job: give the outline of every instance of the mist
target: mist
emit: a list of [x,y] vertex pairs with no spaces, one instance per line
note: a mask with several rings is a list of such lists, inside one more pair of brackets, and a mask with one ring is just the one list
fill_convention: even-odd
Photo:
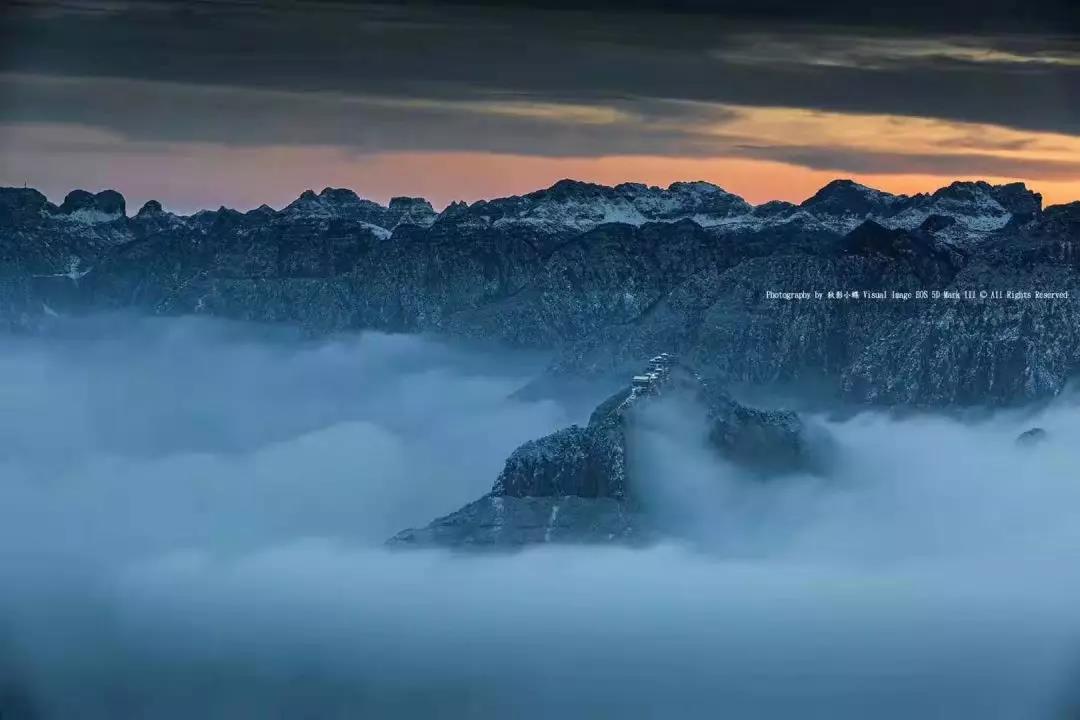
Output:
[[[972,422],[932,415],[896,417],[870,411],[845,420],[808,418],[833,440],[828,472],[760,481],[725,463],[706,447],[701,410],[677,398],[651,406],[633,432],[633,481],[674,535],[667,543],[644,549],[546,546],[498,556],[384,549],[384,540],[404,527],[421,525],[485,493],[516,445],[584,418],[578,398],[526,401],[513,394],[541,370],[544,358],[450,345],[433,339],[366,333],[311,341],[277,329],[191,318],[159,319],[113,316],[58,323],[36,336],[0,337],[0,718],[380,717],[519,718],[1060,717],[1075,709],[1080,547],[1080,414],[1067,399],[1035,412],[1005,411]],[[1033,425],[1047,429],[1046,441],[1027,447],[1014,439]]]

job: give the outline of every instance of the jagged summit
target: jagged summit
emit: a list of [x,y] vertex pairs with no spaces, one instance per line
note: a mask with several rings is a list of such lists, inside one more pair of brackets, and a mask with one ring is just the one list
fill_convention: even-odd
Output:
[[298,197],[284,208],[281,212],[315,213],[325,215],[333,215],[348,211],[354,207],[362,206],[366,204],[378,206],[370,201],[361,200],[354,191],[342,188],[331,188],[327,187],[317,194],[311,189],[304,190]]
[[295,200],[284,208],[280,213],[316,221],[342,220],[362,223],[380,237],[387,238],[397,226],[404,224],[427,226],[434,222],[436,214],[430,203],[423,199],[399,197],[393,198],[387,206],[360,197],[352,189],[327,187],[317,194],[312,190],[306,190]]
[[84,190],[78,189],[70,192],[56,211],[57,215],[65,216],[72,220],[88,223],[109,222],[122,218],[126,216],[126,208],[124,196],[114,190],[105,190],[94,194]]
[[[367,223],[375,233],[387,238],[399,225],[431,226],[436,221],[498,226],[521,224],[547,232],[577,233],[611,222],[640,226],[647,223],[690,220],[705,228],[759,230],[779,225],[848,233],[868,218],[892,228],[916,229],[933,217],[953,219],[960,226],[953,236],[954,241],[989,234],[1012,222],[1026,222],[1042,212],[1042,197],[1019,182],[996,186],[984,181],[958,181],[930,193],[897,196],[844,178],[831,181],[803,202],[770,201],[756,206],[708,181],[676,181],[664,188],[630,181],[612,186],[563,178],[548,187],[528,193],[468,203],[455,201],[438,213],[425,198],[400,196],[392,198],[386,206],[363,198],[351,189],[326,187],[318,193],[308,188],[279,212],[263,206],[246,214],[252,217],[269,219],[280,214],[326,221],[336,219]],[[0,188],[0,200],[6,208],[41,209],[60,218],[89,224],[118,221],[126,217],[123,195],[110,189],[95,193],[74,189],[57,208],[32,189]]]
[[388,206],[389,209],[403,209],[420,207],[433,209],[429,201],[421,197],[395,196],[390,199]]
[[166,229],[175,228],[183,224],[183,220],[177,216],[164,210],[161,204],[155,200],[148,200],[131,219],[131,225],[139,232],[160,232]]
[[277,211],[276,211],[268,205],[264,203],[257,207],[249,211],[244,215],[258,217],[266,217],[274,215]]
[[334,201],[340,203],[356,203],[360,202],[360,198],[355,191],[347,188],[338,188],[326,187],[319,193],[319,197],[330,201]]
[[160,202],[155,200],[149,200],[143,204],[137,213],[137,216],[142,215],[158,214],[163,212],[163,208]]
[[437,214],[430,202],[424,198],[418,197],[397,196],[391,198],[387,207],[390,216],[394,217],[394,227],[403,224],[410,224],[425,227],[429,226],[435,221]]
[[928,195],[916,195],[912,201],[912,212],[925,214],[933,213],[953,217],[970,229],[986,231],[998,229],[1016,218],[1021,221],[1029,220],[1042,211],[1042,195],[1029,190],[1023,183],[1012,183],[1004,185],[992,185],[983,181],[968,182],[957,181]]
[[749,214],[754,209],[745,200],[714,185],[700,181],[672,183],[667,189],[638,183],[623,183],[614,186],[564,179],[547,188],[521,195],[476,202],[464,209],[454,206],[453,216],[499,225],[516,224],[530,225],[549,231],[583,231],[606,223],[618,223],[639,226],[649,222],[671,222],[690,219],[703,226],[720,225]]
[[996,186],[985,183],[956,183],[929,194],[896,195],[844,179],[833,180],[800,204],[772,201],[756,206],[712,183],[703,181],[675,182],[664,188],[637,183],[623,183],[612,186],[563,178],[547,188],[520,195],[468,203],[454,203],[440,214],[439,219],[479,224],[532,226],[548,232],[579,232],[612,222],[638,226],[652,222],[676,222],[689,219],[705,228],[759,230],[781,225],[846,234],[869,218],[889,227],[914,229],[933,214],[957,220],[969,236],[991,233],[1016,218],[1024,221],[1041,211],[1041,198],[1020,183]]
[[1021,213],[1032,214],[1042,210],[1042,195],[1029,189],[1024,182],[1015,182],[996,186],[980,179],[979,181],[956,181],[931,193],[931,197],[937,199],[950,199],[954,201],[974,203],[984,202],[987,196],[1011,213]]
[[834,180],[800,205],[814,219],[838,231],[845,232],[852,230],[865,220],[873,220],[887,227],[909,229],[917,228],[933,216],[950,219],[961,225],[961,232],[952,233],[954,240],[976,237],[995,231],[1014,221],[1027,221],[1041,212],[1041,196],[1027,189],[1023,183],[992,185],[983,181],[958,181],[932,192],[913,195],[894,195],[847,180]]
[[865,216],[886,213],[898,196],[857,183],[849,179],[837,179],[828,183],[799,206],[812,211],[843,215],[860,215]]
[[11,225],[23,225],[40,221],[42,215],[48,211],[50,204],[45,195],[33,188],[0,188],[0,223]]
[[670,392],[691,394],[707,409],[708,439],[714,449],[732,462],[774,473],[808,467],[811,460],[806,432],[800,419],[792,413],[756,411],[740,405],[708,384],[670,353],[654,356],[632,382],[595,408],[586,427],[572,426],[523,444],[510,455],[489,494],[422,528],[405,530],[391,538],[387,544],[398,547],[447,547],[463,549],[507,549],[540,543],[645,543],[662,536],[665,531],[650,514],[647,496],[632,484],[634,458],[627,448],[639,412]]

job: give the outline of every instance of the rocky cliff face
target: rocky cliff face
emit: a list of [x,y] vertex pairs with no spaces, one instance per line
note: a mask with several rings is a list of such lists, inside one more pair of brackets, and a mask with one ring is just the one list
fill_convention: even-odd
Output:
[[508,548],[547,542],[599,543],[645,543],[662,536],[664,531],[650,514],[648,503],[634,486],[627,445],[632,439],[633,426],[643,409],[664,395],[683,394],[706,407],[709,442],[719,455],[764,477],[791,471],[812,469],[819,460],[801,420],[794,413],[756,410],[741,406],[665,353],[652,359],[646,371],[595,409],[586,427],[573,426],[526,443],[512,453],[489,494],[423,528],[404,530],[388,542],[396,547]]
[[[843,399],[856,402],[949,405],[1016,403],[1053,395],[1061,390],[1080,359],[1080,317],[1076,303],[1080,203],[1041,209],[1041,197],[1018,184],[957,183],[930,194],[898,197],[847,181],[835,181],[801,204],[774,202],[756,207],[708,183],[677,183],[666,189],[627,184],[609,187],[562,180],[551,188],[520,196],[434,210],[423,199],[397,198],[384,207],[338,188],[306,193],[281,211],[264,207],[245,213],[223,208],[177,217],[151,201],[130,218],[118,193],[73,191],[58,207],[32,189],[0,189],[0,323],[9,329],[31,330],[47,316],[126,307],[153,313],[205,313],[240,319],[296,323],[313,333],[365,328],[477,338],[555,352],[550,372],[533,390],[564,377],[626,374],[659,351],[675,351],[717,384],[828,386]],[[768,291],[974,291],[976,298],[962,301],[792,300],[767,296]],[[1071,292],[1069,299],[1009,301],[977,296],[995,290]]]

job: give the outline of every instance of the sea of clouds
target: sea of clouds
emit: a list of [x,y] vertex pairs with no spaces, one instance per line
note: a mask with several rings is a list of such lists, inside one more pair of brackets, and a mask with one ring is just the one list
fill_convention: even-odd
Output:
[[[648,549],[546,546],[507,555],[385,550],[382,541],[404,527],[421,525],[488,491],[508,453],[523,442],[582,419],[580,398],[524,402],[511,396],[542,367],[542,358],[452,346],[432,339],[371,333],[311,341],[277,329],[190,318],[151,319],[119,316],[59,323],[34,336],[0,336],[0,719],[15,718],[790,718],[1030,718],[1071,716],[1080,669],[1080,445],[1080,412],[1067,398],[1034,412],[1008,411],[966,420],[930,415],[813,418],[832,441],[827,473],[759,482],[720,461],[706,447],[700,409],[677,402],[658,403],[636,426],[631,459],[635,483],[678,538]],[[1049,432],[1041,445],[1018,445],[1016,434],[1037,424]]]

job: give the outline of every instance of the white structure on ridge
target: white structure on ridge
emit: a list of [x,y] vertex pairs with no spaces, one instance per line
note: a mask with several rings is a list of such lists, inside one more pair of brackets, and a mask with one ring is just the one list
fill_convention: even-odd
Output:
[[677,362],[676,356],[665,352],[654,357],[649,360],[646,371],[642,374],[633,376],[631,383],[632,389],[635,394],[655,390],[657,385],[667,379],[670,374],[672,368]]

